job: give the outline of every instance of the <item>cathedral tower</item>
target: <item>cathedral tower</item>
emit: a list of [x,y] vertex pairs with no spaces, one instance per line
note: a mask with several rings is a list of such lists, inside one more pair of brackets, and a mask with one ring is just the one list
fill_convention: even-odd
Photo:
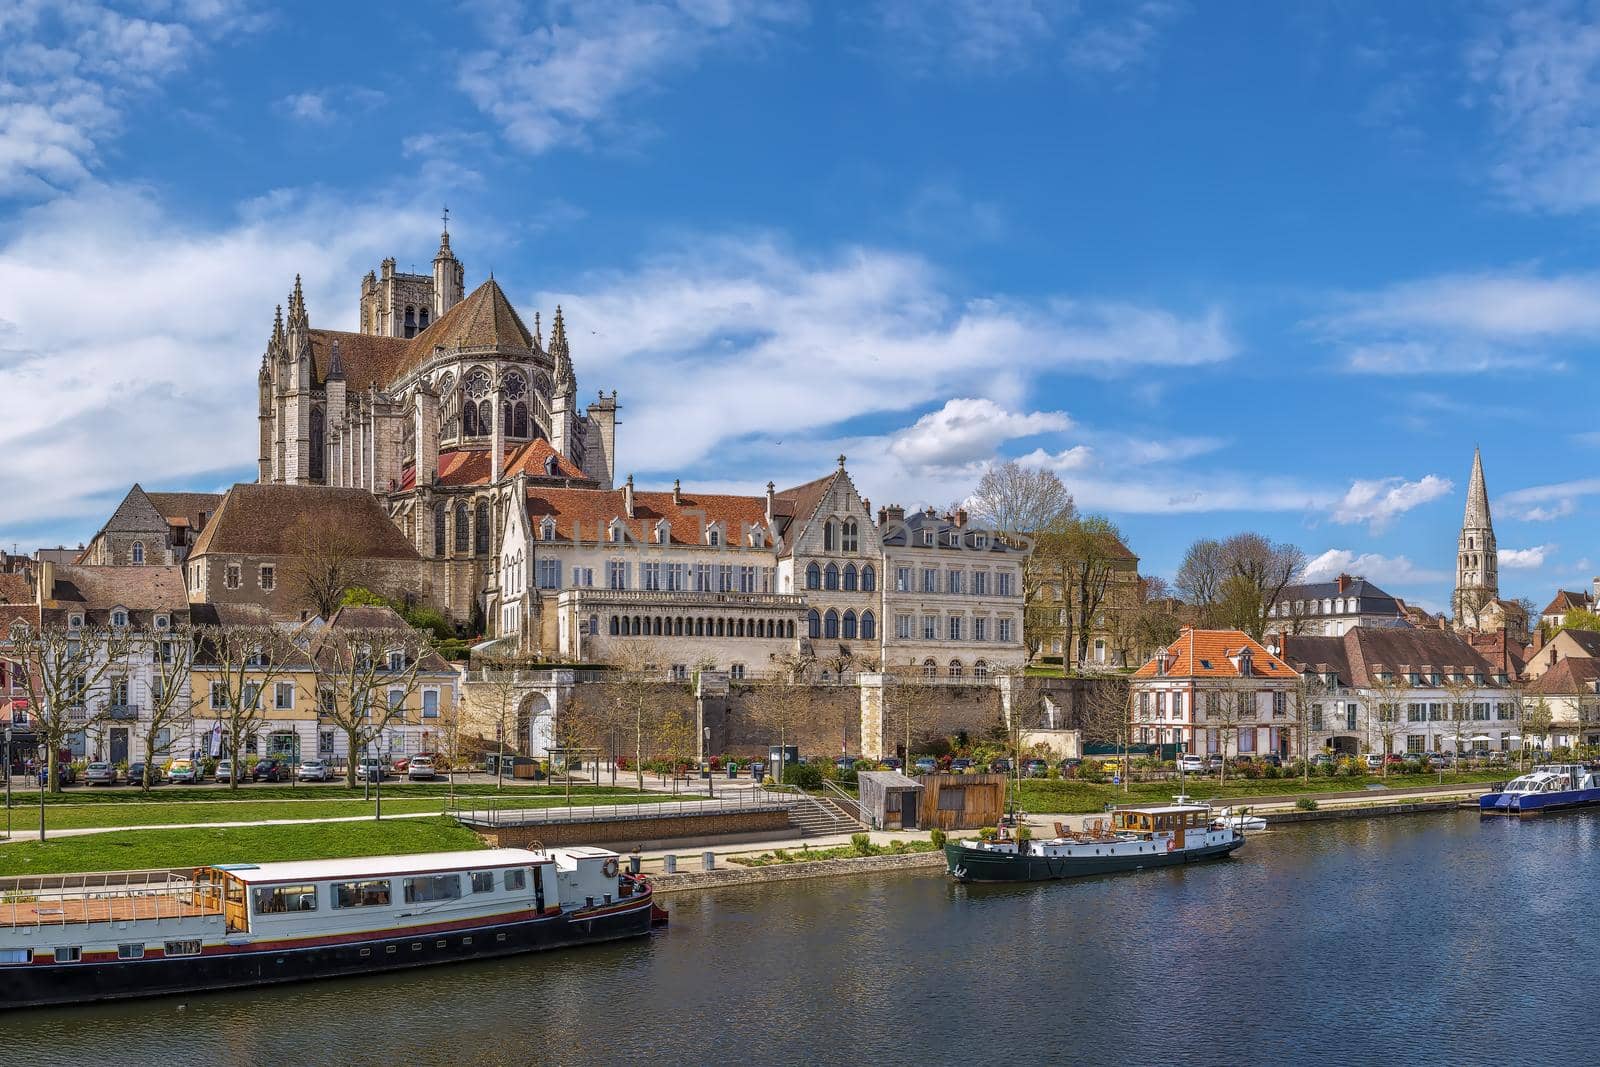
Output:
[[1477,629],[1480,620],[1499,598],[1497,552],[1480,451],[1475,449],[1463,522],[1458,541],[1457,579],[1453,605],[1456,625]]

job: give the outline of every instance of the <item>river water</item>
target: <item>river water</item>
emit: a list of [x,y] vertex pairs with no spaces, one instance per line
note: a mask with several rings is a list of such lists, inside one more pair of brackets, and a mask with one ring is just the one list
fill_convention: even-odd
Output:
[[63,1064],[255,1065],[393,1063],[598,1063],[669,1059],[684,1063],[1297,1063],[1526,1064],[1589,1061],[1600,1042],[1588,1034],[1600,977],[1600,817],[1580,813],[1520,822],[1460,814],[1320,823],[1257,835],[1234,859],[1200,866],[1024,887],[958,887],[934,871],[733,888],[668,896],[672,926],[649,940],[361,980],[0,1016],[0,1062],[11,1067]]

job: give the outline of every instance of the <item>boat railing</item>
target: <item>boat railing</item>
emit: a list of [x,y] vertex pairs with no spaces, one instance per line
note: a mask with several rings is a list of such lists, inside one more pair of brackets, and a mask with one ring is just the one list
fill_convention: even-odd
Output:
[[694,796],[655,794],[621,803],[529,806],[527,798],[477,796],[458,798],[448,805],[447,812],[465,825],[480,827],[525,826],[718,813],[764,810],[804,803],[804,795],[771,789],[740,788],[725,790],[713,796]]
[[221,886],[196,882],[171,871],[133,871],[29,876],[0,879],[0,926],[15,928],[175,919],[222,914]]

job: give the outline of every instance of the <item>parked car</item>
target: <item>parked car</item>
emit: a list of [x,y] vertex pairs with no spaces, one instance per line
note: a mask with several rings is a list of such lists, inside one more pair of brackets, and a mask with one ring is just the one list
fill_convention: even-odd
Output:
[[1450,768],[1455,762],[1455,757],[1450,753],[1441,751],[1428,754],[1428,759],[1431,765],[1437,768]]
[[259,783],[263,781],[276,782],[288,781],[293,775],[293,765],[286,758],[275,756],[269,756],[258,761],[253,770],[253,779]]
[[[145,782],[146,765],[143,761],[132,763],[127,767],[126,780],[130,785],[144,786]],[[149,784],[153,786],[161,783],[162,773],[159,764],[148,764]]]
[[833,762],[836,769],[841,772],[847,772],[853,770],[857,761],[855,757],[845,755],[845,756],[836,757]]
[[953,774],[965,774],[971,772],[973,765],[973,760],[966,758],[959,758],[951,760],[950,771]]
[[411,757],[402,756],[391,759],[390,770],[394,775],[402,775],[407,773]]
[[1396,753],[1390,753],[1385,758],[1384,762],[1391,767],[1396,767],[1403,766],[1406,762],[1405,758]]
[[169,763],[166,773],[167,779],[174,784],[197,784],[200,780],[200,772],[194,760],[186,759],[175,759]]
[[382,761],[371,757],[359,760],[356,772],[356,779],[362,781],[380,781],[384,778],[390,776]]
[[[77,775],[69,762],[58,762],[56,770],[58,783],[63,786],[77,785]],[[47,766],[41,762],[37,775],[40,785],[48,785],[47,776]]]
[[1009,758],[1002,757],[992,760],[989,766],[990,773],[1010,774],[1013,770],[1013,766],[1012,762]]
[[415,781],[432,780],[437,777],[431,757],[420,755],[411,758],[408,762],[408,766],[406,772],[408,780]]
[[1334,757],[1328,753],[1317,753],[1310,757],[1309,762],[1314,766],[1323,766],[1332,765],[1335,761]]
[[1049,776],[1049,765],[1047,760],[1035,758],[1026,760],[1023,764],[1022,769],[1025,775],[1032,778],[1044,778]]
[[85,781],[87,785],[117,785],[118,778],[116,769],[112,764],[101,761],[95,761],[87,764],[85,774]]
[[1179,756],[1176,762],[1179,771],[1187,773],[1197,773],[1202,772],[1206,769],[1207,761],[1202,755],[1191,753],[1187,753]]
[[1259,762],[1266,765],[1281,767],[1283,763],[1282,758],[1276,753],[1263,753],[1256,757]]
[[880,761],[885,769],[895,771],[901,770],[904,764],[900,758],[896,757],[886,757]]
[[323,782],[332,779],[331,770],[322,759],[301,761],[295,775],[299,781],[308,781]]
[[1206,770],[1211,771],[1218,771],[1222,769],[1223,765],[1223,757],[1214,753],[1208,757],[1206,763]]
[[1063,778],[1075,777],[1082,764],[1082,758],[1065,758],[1058,764],[1058,769]]
[[1376,753],[1368,753],[1363,760],[1366,767],[1369,771],[1376,771],[1381,769],[1383,765],[1383,758],[1382,754]]
[[930,774],[935,773],[938,769],[938,764],[937,760],[931,757],[922,757],[915,760],[913,768],[917,774]]

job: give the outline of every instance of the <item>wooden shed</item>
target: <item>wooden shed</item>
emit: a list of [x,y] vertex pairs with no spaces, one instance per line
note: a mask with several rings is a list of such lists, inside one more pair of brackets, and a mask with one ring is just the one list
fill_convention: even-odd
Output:
[[895,771],[858,772],[859,797],[861,814],[875,828],[884,830],[919,828],[919,798],[923,788],[917,780]]
[[950,774],[923,775],[919,780],[923,787],[919,804],[918,828],[953,830],[970,829],[996,825],[1004,812],[1008,776],[1000,774],[954,775]]

